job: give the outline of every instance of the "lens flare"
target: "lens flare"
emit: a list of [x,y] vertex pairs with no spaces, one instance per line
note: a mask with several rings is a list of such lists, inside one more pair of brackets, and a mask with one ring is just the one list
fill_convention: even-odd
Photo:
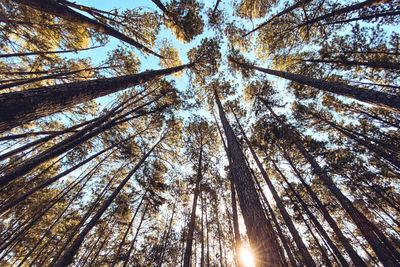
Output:
[[240,259],[243,265],[247,267],[255,267],[254,257],[250,249],[242,246],[240,252]]

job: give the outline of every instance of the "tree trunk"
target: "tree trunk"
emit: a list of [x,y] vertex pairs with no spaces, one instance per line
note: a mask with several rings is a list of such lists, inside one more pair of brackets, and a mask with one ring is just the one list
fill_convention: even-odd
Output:
[[307,184],[302,176],[286,153],[284,151],[284,156],[287,161],[296,174],[297,177],[301,182],[306,189],[308,193],[317,205],[318,209],[322,212],[324,218],[328,223],[344,247],[346,251],[349,255],[355,266],[359,266],[368,267],[361,258],[353,248],[353,247],[349,242],[342,232],[339,227],[329,213],[324,204],[320,201],[318,197],[309,185]]
[[197,202],[200,191],[200,183],[203,177],[202,171],[203,165],[203,140],[200,140],[200,147],[198,163],[196,179],[194,192],[193,199],[191,215],[189,224],[188,225],[188,230],[186,238],[186,246],[184,258],[184,262],[183,266],[185,267],[189,267],[191,266],[191,262],[192,248],[194,232],[196,213]]
[[216,205],[216,213],[215,213],[217,225],[218,239],[219,251],[219,255],[220,267],[223,267],[223,256],[222,243],[221,238],[222,240],[222,235],[221,231],[219,214],[218,209],[218,205]]
[[26,144],[15,149],[0,155],[0,161],[15,155],[32,147],[38,145],[42,144],[55,138],[61,135],[69,132],[76,133],[78,128],[79,128],[93,122],[99,118],[95,119],[91,120],[69,127],[66,129],[41,138],[34,141]]
[[74,23],[83,27],[92,29],[100,33],[103,33],[114,37],[122,41],[132,45],[136,48],[142,51],[156,56],[160,58],[164,58],[162,56],[156,53],[129,37],[107,25],[92,19],[64,5],[52,0],[13,0],[16,2],[55,16],[66,20],[67,21]]
[[165,16],[170,17],[171,17],[171,14],[167,9],[164,4],[161,4],[163,3],[159,0],[151,0],[164,14]]
[[[230,193],[231,197],[232,213],[233,226],[234,244],[234,255],[236,251],[236,256],[241,247],[241,238],[238,220],[237,204],[236,197],[236,192],[234,182],[232,175],[232,173],[229,169],[228,174],[228,175],[230,182]],[[212,114],[214,118],[223,146],[228,158],[229,166],[233,166],[232,160],[227,147],[220,128],[215,116],[214,112],[212,112]],[[235,261],[236,265],[240,265],[240,262],[238,261],[238,257],[235,257]]]
[[319,119],[329,125],[336,130],[351,139],[368,149],[389,162],[398,169],[400,170],[400,160],[394,155],[389,154],[380,147],[376,145],[372,144],[367,136],[362,136],[368,140],[363,140],[362,138],[358,137],[356,132],[352,131],[323,118],[320,115],[312,113],[312,114],[315,118]]
[[209,224],[207,212],[207,201],[205,201],[205,216],[206,234],[206,250],[207,248],[206,257],[207,267],[210,267],[210,254],[209,237]]
[[367,9],[367,8],[372,6],[381,4],[386,2],[388,0],[368,0],[349,6],[335,10],[332,12],[318,17],[307,21],[296,26],[293,28],[299,28],[305,26],[311,25],[317,22],[324,20],[326,20],[332,17],[341,15],[342,14],[349,13],[356,10],[363,9]]
[[312,257],[303,241],[300,236],[295,226],[292,221],[290,216],[286,210],[285,206],[282,201],[278,194],[267,173],[261,163],[253,148],[250,143],[242,127],[235,113],[233,113],[243,137],[260,171],[262,176],[267,184],[270,191],[283,218],[299,250],[302,255],[304,262],[307,266],[312,266],[317,267]]
[[337,257],[343,267],[345,267],[349,266],[347,262],[336,246],[330,238],[325,230],[318,220],[314,215],[309,209],[307,205],[301,197],[295,190],[289,182],[286,177],[281,171],[275,163],[273,160],[272,162],[275,169],[280,175],[284,180],[290,189],[291,191],[299,202],[303,209],[306,213],[309,218],[313,223],[321,235],[326,241],[336,257]]
[[[105,152],[111,149],[119,144],[123,142],[123,141],[121,141],[104,149],[93,155],[83,161],[72,167],[47,180],[39,185],[36,186],[27,192],[13,200],[8,202],[1,206],[0,207],[0,217],[2,216],[4,212],[13,207],[30,196],[31,195],[39,190],[44,188],[51,184],[70,173],[75,170],[84,165]],[[106,158],[110,155],[112,154],[110,152],[110,154],[106,156]],[[126,141],[131,138],[126,138],[128,139],[123,140]]]
[[142,214],[139,224],[137,228],[137,230],[134,237],[132,241],[124,262],[123,267],[126,267],[129,261],[130,257],[131,254],[135,243],[140,230],[145,216],[148,209],[149,203],[150,202],[147,202]]
[[122,239],[119,244],[118,248],[113,261],[112,266],[113,267],[117,264],[120,253],[123,246],[126,238],[132,226],[138,212],[145,199],[147,193],[150,187],[151,183],[151,181],[150,181],[146,188],[136,209],[133,216],[132,217],[124,234]]
[[[55,78],[67,76],[75,74],[82,72],[89,71],[104,69],[110,68],[110,66],[106,66],[108,67],[100,67],[81,69],[75,70],[67,72],[61,72],[55,73],[48,75],[37,77],[26,79],[19,81],[14,82],[0,85],[0,90],[2,90],[10,88],[21,85],[24,85],[32,83],[39,81],[51,79],[55,79]],[[39,73],[26,73],[29,74],[41,74]],[[16,74],[20,74],[22,73],[18,73]]]
[[227,139],[229,155],[231,158],[233,163],[230,168],[237,192],[242,213],[246,227],[249,240],[255,260],[256,266],[280,266],[280,260],[278,250],[277,252],[273,245],[274,235],[275,234],[272,228],[268,227],[262,205],[261,204],[249,170],[246,165],[243,152],[229,123],[225,116],[222,105],[218,96],[217,91],[214,91],[216,101],[219,109],[220,117],[225,133]]
[[288,13],[311,2],[311,0],[300,0],[300,1],[284,9],[284,10],[273,16],[269,19],[263,23],[262,23],[252,30],[242,36],[243,39],[245,37],[265,26],[269,24],[272,20]]
[[[247,165],[248,165],[255,183],[257,190],[262,201],[263,206],[268,222],[269,225],[270,223],[270,227],[273,228],[272,224],[270,222],[272,217],[276,216],[275,215],[270,207],[269,201],[268,201],[260,184],[257,177],[254,172],[250,167],[250,165],[248,161],[247,160]],[[276,250],[280,252],[279,253],[281,261],[282,266],[286,267],[288,264],[286,260],[285,255],[282,249],[277,240],[275,238],[274,243]],[[280,235],[281,227],[274,222],[278,233],[278,234],[282,240],[287,241],[283,239],[282,239]],[[292,266],[294,267],[297,266],[296,263]]]
[[169,241],[169,236],[171,232],[173,220],[175,214],[176,202],[178,200],[175,200],[172,211],[171,217],[165,239],[162,249],[162,252],[160,257],[160,261],[158,267],[162,267],[163,262],[166,248],[167,248]]
[[156,143],[140,160],[124,179],[107,199],[100,207],[96,213],[86,225],[84,229],[80,233],[75,240],[60,259],[54,266],[59,267],[67,266],[73,262],[74,257],[88,232],[94,227],[102,215],[106,211],[118,194],[133,175],[145,161],[159,143],[163,140],[164,136],[163,135]]
[[343,20],[335,21],[326,23],[321,25],[321,26],[328,25],[341,24],[348,23],[354,21],[363,20],[374,19],[382,17],[392,16],[396,16],[400,14],[400,11],[392,10],[393,11],[389,11],[380,13],[376,13],[369,15],[364,15],[359,17]]
[[88,81],[77,82],[33,89],[2,94],[0,96],[0,132],[10,129],[36,119],[59,112],[65,109],[84,102],[106,95],[153,80],[153,79],[181,71],[194,65],[193,63],[160,70],[142,72],[142,73],[111,78],[105,78]]
[[26,161],[8,173],[7,173],[0,177],[0,187],[6,185],[12,181],[28,173],[36,167],[43,163],[60,155],[68,151],[76,146],[105,131],[123,122],[146,115],[148,113],[143,113],[138,115],[132,116],[126,119],[125,117],[130,114],[139,111],[144,107],[155,101],[154,99],[146,103],[123,114],[118,117],[111,120],[102,125],[101,124],[106,121],[118,110],[118,106],[90,124],[78,132],[58,143],[41,153]]
[[204,235],[204,201],[203,194],[202,192],[200,196],[201,200],[201,238],[201,252],[200,263],[200,267],[204,267],[205,257],[205,252]]
[[53,54],[66,53],[74,52],[75,53],[79,51],[89,50],[101,47],[102,46],[95,46],[93,47],[86,48],[80,49],[67,50],[55,51],[40,51],[34,52],[18,53],[0,54],[0,58],[4,58],[22,56],[41,55]]
[[300,59],[300,61],[305,62],[322,63],[337,64],[347,66],[364,66],[374,68],[381,68],[391,70],[398,70],[400,69],[400,65],[399,63],[385,62],[378,62],[370,61],[372,62],[367,61],[363,62],[364,61],[355,61],[343,60],[339,60],[331,59],[333,60],[315,59],[303,59],[305,60]]
[[340,190],[334,183],[333,181],[319,165],[315,159],[306,150],[300,142],[294,135],[292,132],[274,112],[265,100],[261,98],[259,98],[283,128],[288,136],[311,165],[313,169],[318,176],[337,199],[344,209],[345,209],[364,237],[370,245],[382,263],[386,266],[396,266],[400,263],[396,262],[400,257],[399,253],[394,249],[389,240],[381,233],[379,229],[364,216]]
[[231,60],[235,63],[242,67],[257,70],[269,74],[293,81],[319,89],[323,91],[332,93],[348,97],[364,102],[368,103],[397,112],[400,112],[400,96],[392,95],[377,91],[365,89],[348,85],[342,83],[334,82],[329,82],[300,75],[286,72],[273,70],[250,65]]

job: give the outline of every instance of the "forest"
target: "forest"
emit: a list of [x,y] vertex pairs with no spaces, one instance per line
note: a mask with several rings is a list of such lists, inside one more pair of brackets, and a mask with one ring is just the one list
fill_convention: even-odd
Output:
[[297,267],[400,266],[400,0],[112,0],[0,0],[0,266],[80,266],[279,267],[288,266]]

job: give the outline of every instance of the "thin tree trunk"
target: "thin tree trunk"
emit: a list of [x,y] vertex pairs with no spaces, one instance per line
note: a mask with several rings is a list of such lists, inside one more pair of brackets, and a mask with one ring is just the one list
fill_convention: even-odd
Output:
[[335,21],[326,23],[321,25],[321,26],[330,25],[342,24],[360,20],[364,20],[375,19],[382,17],[392,16],[396,16],[400,14],[400,11],[396,10],[392,10],[390,11],[383,12],[379,13],[376,13],[368,15],[364,15],[359,17],[343,20]]
[[337,257],[340,262],[342,266],[346,267],[349,266],[349,265],[340,252],[336,246],[330,238],[325,230],[318,220],[314,215],[309,209],[307,205],[301,197],[295,190],[291,184],[289,182],[286,177],[281,171],[275,163],[273,160],[272,162],[275,169],[280,175],[284,180],[290,189],[291,191],[299,202],[303,209],[306,213],[309,218],[313,223],[321,235],[326,241],[336,257]]
[[100,118],[97,118],[92,120],[86,121],[77,125],[72,126],[67,128],[67,129],[59,131],[58,133],[54,133],[50,135],[41,138],[12,150],[1,155],[0,156],[0,161],[13,156],[32,147],[37,145],[42,144],[55,138],[63,134],[71,132],[76,134],[78,128],[79,128],[93,122]]
[[111,186],[118,173],[121,171],[125,164],[126,163],[123,163],[118,170],[112,177],[97,197],[96,199],[91,205],[85,213],[80,220],[69,233],[67,240],[63,243],[62,247],[58,250],[57,254],[54,256],[50,265],[54,266],[56,262],[59,258],[70,242],[71,242],[78,231],[86,221],[103,198]]
[[[71,198],[74,199],[68,203],[68,204],[60,214],[57,218],[52,224],[46,231],[42,236],[40,239],[30,250],[20,262],[18,266],[18,267],[22,266],[24,262],[25,262],[38,246],[42,243],[44,239],[47,235],[49,233],[69,208],[72,204],[74,202],[75,198]],[[89,177],[83,184],[80,189],[76,192],[75,196],[79,196],[80,192],[82,192],[82,191],[87,183],[88,183],[91,177]],[[76,185],[80,183],[82,180],[86,178],[86,175],[76,182]]]
[[190,221],[188,225],[188,230],[186,238],[186,245],[184,258],[184,262],[183,266],[186,267],[190,267],[191,265],[192,247],[194,236],[195,221],[196,217],[196,212],[197,202],[200,191],[200,183],[203,177],[202,171],[203,165],[203,140],[200,140],[199,157],[198,162],[196,179],[194,192],[193,197],[192,209],[190,219]]
[[55,1],[49,0],[13,0],[19,3],[52,15],[59,17],[68,21],[74,23],[83,27],[92,29],[100,33],[103,33],[114,37],[124,42],[128,43],[132,45],[136,48],[145,52],[156,56],[160,58],[164,58],[162,56],[156,53],[129,37],[107,25],[92,19],[66,6]]
[[[240,250],[241,246],[241,238],[238,220],[238,213],[237,209],[236,192],[234,182],[232,175],[232,173],[229,169],[228,174],[228,175],[230,182],[230,191],[232,210],[233,229],[234,241],[234,253],[238,254]],[[221,140],[223,146],[228,158],[229,165],[233,165],[231,157],[229,154],[229,151],[227,147],[220,128],[216,118],[214,112],[212,112]],[[235,261],[236,265],[240,265],[240,263],[237,257],[235,257]]]
[[75,240],[60,259],[55,265],[57,267],[61,267],[66,266],[72,263],[75,255],[78,251],[79,248],[88,232],[94,227],[100,218],[108,208],[121,190],[130,179],[133,175],[141,166],[159,143],[162,141],[165,136],[162,136],[155,144],[140,160],[124,179],[107,199],[101,206],[96,213],[86,225],[84,229],[80,233]]
[[100,67],[81,69],[75,70],[67,72],[60,72],[43,76],[26,79],[5,84],[0,85],[0,90],[8,89],[17,86],[24,85],[32,83],[39,81],[51,79],[55,79],[55,78],[67,76],[87,71],[90,71],[104,69],[110,68],[110,66],[106,66],[108,67]]
[[176,203],[177,200],[175,200],[172,211],[171,217],[168,228],[165,239],[162,249],[162,253],[161,254],[159,263],[158,267],[162,267],[162,266],[164,259],[165,251],[168,246],[170,233],[171,233],[172,225],[175,213]]
[[0,54],[0,58],[4,58],[20,56],[42,55],[52,54],[67,53],[73,52],[75,53],[79,51],[82,51],[89,50],[101,47],[102,46],[96,46],[87,48],[79,49],[65,50],[57,51],[38,51],[34,52],[18,53]]
[[265,100],[261,98],[259,98],[283,128],[288,136],[307,160],[313,168],[313,169],[318,176],[337,199],[344,209],[345,209],[364,237],[368,242],[382,263],[386,266],[395,266],[399,264],[396,260],[400,259],[400,254],[394,248],[389,241],[377,227],[366,218],[359,210],[355,208],[351,201],[346,197],[334,183],[332,179],[325,172],[311,155],[306,150],[292,132],[274,112]]
[[219,109],[220,117],[225,133],[227,139],[229,155],[231,158],[233,163],[230,167],[231,171],[238,195],[240,205],[250,243],[252,247],[253,253],[255,260],[256,266],[280,266],[280,260],[278,251],[276,251],[273,245],[274,236],[275,234],[272,228],[268,227],[267,221],[255,187],[249,170],[246,165],[243,152],[227,119],[224,112],[216,90],[213,92]]
[[142,213],[142,215],[138,226],[134,237],[132,241],[129,249],[127,253],[126,258],[124,262],[123,267],[126,267],[129,261],[130,257],[131,254],[135,243],[140,230],[145,216],[148,209],[148,207],[150,203],[148,202],[147,202],[145,207]]
[[318,209],[322,212],[324,218],[328,223],[344,247],[346,251],[349,255],[351,259],[356,266],[360,266],[367,267],[367,266],[362,259],[357,253],[344,235],[335,221],[331,216],[325,206],[320,200],[311,187],[307,184],[302,176],[286,153],[285,151],[283,155],[296,174],[297,177],[301,182],[306,189],[308,193],[317,205]]
[[[39,185],[38,185],[22,195],[13,200],[6,203],[0,207],[0,217],[9,209],[13,207],[30,196],[31,195],[39,190],[44,188],[53,183],[75,170],[89,162],[100,155],[116,146],[121,143],[122,143],[122,141],[120,142],[110,146],[107,148],[95,154],[74,166],[47,180]],[[104,159],[105,159],[113,153],[112,151],[111,153],[107,155]],[[125,141],[129,139],[131,138],[124,140]]]
[[252,30],[243,35],[242,38],[243,38],[258,30],[263,27],[267,25],[273,20],[294,10],[307,4],[313,0],[300,0],[300,1],[286,8],[266,21],[257,26]]
[[151,0],[164,14],[165,15],[168,17],[171,17],[171,14],[167,9],[164,4],[161,4],[163,3],[159,0]]
[[299,28],[305,26],[311,25],[315,23],[320,21],[329,19],[329,18],[343,14],[349,13],[356,10],[362,9],[366,9],[372,6],[381,4],[386,2],[388,0],[368,0],[349,6],[345,7],[335,10],[332,12],[315,18],[307,21],[296,26],[293,28]]
[[146,188],[136,209],[124,233],[123,237],[118,246],[118,248],[113,261],[112,263],[112,267],[114,267],[117,263],[118,262],[118,258],[120,255],[121,250],[124,244],[126,238],[132,226],[138,212],[139,211],[142,204],[145,199],[147,193],[151,184],[151,182],[150,181]]
[[201,252],[200,263],[200,267],[204,267],[205,257],[205,252],[204,235],[204,199],[203,194],[202,192],[200,196],[201,200],[201,238]]
[[323,91],[332,93],[348,97],[364,102],[368,103],[397,112],[400,112],[400,96],[388,94],[381,92],[352,86],[341,83],[335,82],[329,82],[300,75],[286,72],[273,70],[250,65],[231,60],[233,62],[237,64],[242,67],[247,68],[253,69],[269,74],[293,81],[319,89]]
[[398,63],[386,62],[366,61],[355,61],[343,60],[339,60],[331,59],[333,60],[315,59],[299,59],[299,61],[306,62],[318,63],[322,63],[337,64],[347,66],[364,66],[374,68],[380,68],[392,70],[399,70],[400,68],[400,64]]
[[212,12],[212,16],[214,16],[216,12],[221,1],[222,0],[217,0]]
[[223,267],[223,258],[222,241],[222,236],[220,223],[219,212],[219,201],[217,201],[215,207],[215,215],[217,226],[218,239],[219,251],[219,255],[220,267]]
[[268,210],[269,214],[270,214],[273,221],[277,229],[278,234],[289,259],[290,263],[292,267],[296,267],[298,266],[295,259],[294,258],[292,251],[289,246],[289,242],[282,232],[282,229],[278,221],[277,220],[275,213],[270,205],[268,201],[263,201],[266,203]]
[[270,191],[281,214],[299,250],[302,255],[304,262],[308,266],[312,266],[317,267],[312,257],[303,241],[300,236],[290,216],[286,210],[285,206],[283,203],[269,177],[256,154],[247,137],[235,113],[233,113],[237,123],[241,131],[243,137],[260,171],[262,176],[267,184]]
[[206,250],[207,248],[206,257],[207,267],[210,267],[210,254],[209,237],[209,225],[207,211],[207,201],[205,201],[205,216],[206,234]]
[[[273,213],[272,209],[269,209],[270,205],[268,200],[265,195],[263,190],[254,172],[250,167],[250,165],[248,161],[247,162],[248,167],[249,165],[250,170],[256,185],[259,195],[263,201],[262,202],[264,210],[268,220],[268,222],[271,226],[272,229],[273,227],[271,223],[270,223],[272,215],[271,210]],[[280,257],[282,266],[288,266],[284,253],[281,246],[279,244],[277,240],[278,239],[274,239],[274,244],[276,248],[279,252]],[[280,226],[276,226],[277,230],[279,236],[281,237],[279,233],[281,230]],[[293,266],[297,266],[296,264]]]
[[146,115],[146,112],[127,119],[118,121],[118,119],[124,118],[129,114],[135,112],[155,101],[156,100],[152,100],[116,118],[109,121],[102,125],[101,124],[108,119],[117,111],[118,107],[102,116],[97,120],[87,126],[78,132],[60,142],[56,144],[52,147],[38,155],[26,161],[22,164],[11,171],[12,172],[7,173],[0,177],[0,186],[4,186],[16,179],[28,173],[36,167],[43,163],[56,157],[68,151],[76,146],[105,131],[117,125],[122,122],[135,118]]
[[[315,117],[321,120],[326,123],[339,132],[343,134],[349,138],[360,144],[376,154],[389,162],[398,169],[400,170],[400,161],[395,155],[392,155],[383,150],[381,147],[377,146],[366,140],[364,140],[358,137],[357,134],[360,134],[348,129],[347,129],[328,120],[327,120],[316,114],[311,114]],[[365,136],[363,136],[364,138],[369,139],[369,137]]]
[[56,113],[73,106],[90,100],[150,81],[158,77],[162,77],[191,67],[195,64],[193,63],[185,65],[159,70],[142,72],[142,73],[111,78],[105,78],[87,81],[77,82],[33,89],[2,94],[0,96],[0,132],[4,131],[42,117]]

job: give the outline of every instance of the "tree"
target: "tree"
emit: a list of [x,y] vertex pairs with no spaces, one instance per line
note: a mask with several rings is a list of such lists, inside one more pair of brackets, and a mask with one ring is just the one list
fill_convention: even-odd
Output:
[[[120,77],[99,79],[98,80],[86,81],[68,84],[64,84],[51,87],[44,87],[23,91],[8,93],[0,95],[0,103],[2,103],[0,123],[0,132],[39,118],[45,116],[58,112],[64,109],[83,102],[121,90],[167,75],[192,67],[195,63],[191,63],[186,65],[153,71],[149,71],[138,74],[125,75]],[[25,99],[30,99],[28,103]]]

